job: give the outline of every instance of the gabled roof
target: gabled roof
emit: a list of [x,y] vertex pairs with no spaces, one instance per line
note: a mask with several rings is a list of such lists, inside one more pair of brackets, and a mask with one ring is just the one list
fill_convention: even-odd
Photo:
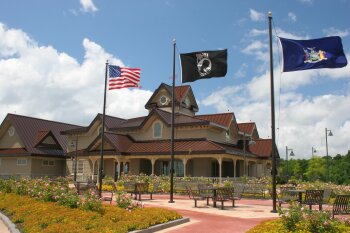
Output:
[[[8,114],[5,118],[3,122],[0,127],[1,129],[6,123],[14,126],[15,130],[25,146],[25,150],[30,154],[35,155],[60,156],[64,156],[64,151],[60,149],[52,149],[36,147],[38,143],[45,139],[46,136],[51,135],[58,143],[61,148],[67,148],[67,138],[59,132],[72,129],[79,127],[80,126],[75,125],[52,121],[35,118],[31,117],[12,114]],[[5,151],[0,151],[1,153]]]
[[223,113],[219,114],[214,114],[200,115],[194,116],[199,119],[203,119],[207,121],[212,122],[225,127],[228,128],[233,120],[235,119],[234,113]]
[[[73,129],[60,132],[64,135],[67,135],[79,133],[83,133],[88,132],[93,125],[98,121],[102,122],[102,114],[98,113],[100,114],[97,114],[93,121],[86,127],[77,127]],[[116,128],[123,123],[127,121],[127,120],[121,118],[105,115],[105,127],[108,129]]]
[[[272,140],[270,139],[256,139],[254,145],[250,145],[248,148],[248,149],[250,152],[255,154],[262,158],[270,158],[272,154]],[[279,157],[278,151],[276,147],[275,146],[276,153],[276,157]]]
[[47,131],[47,130],[43,131],[38,131],[36,140],[34,144],[34,147],[38,147],[49,137],[50,137],[54,140],[55,144],[56,145],[44,145],[42,146],[63,150],[63,149],[55,137],[51,130]]
[[[190,85],[184,85],[182,86],[176,86],[175,89],[175,104],[178,104],[184,101],[185,97],[189,94],[193,96],[194,102],[194,108],[198,109],[198,105],[194,97],[194,95],[192,89]],[[160,90],[165,89],[168,93],[170,97],[172,94],[172,86],[168,85],[164,83],[161,83],[161,84],[155,91],[148,101],[145,106],[146,109],[149,109],[151,107],[152,103],[152,101],[156,95],[157,95]]]
[[[104,135],[104,140],[114,148],[114,151],[120,154],[125,151],[132,145],[133,141],[130,137],[126,135],[122,135],[108,132],[105,132]],[[94,148],[101,146],[101,134],[99,134],[95,139],[87,148],[85,152],[93,151],[97,151]]]

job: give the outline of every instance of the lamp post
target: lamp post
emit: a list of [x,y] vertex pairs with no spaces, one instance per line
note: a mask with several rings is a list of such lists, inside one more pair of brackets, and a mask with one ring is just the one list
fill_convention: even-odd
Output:
[[72,146],[70,147],[74,147],[75,145],[75,152],[74,167],[74,175],[73,179],[75,183],[77,179],[77,155],[78,139],[78,135],[75,140],[72,140],[70,145]]
[[314,157],[314,153],[318,152],[317,151],[313,146],[312,149],[312,159]]
[[326,179],[327,177],[327,181],[329,181],[329,163],[328,148],[328,143],[327,136],[333,136],[332,132],[326,128],[325,129],[326,145],[326,163],[327,175]]
[[289,174],[288,159],[288,151],[292,151],[290,152],[290,156],[294,156],[294,153],[292,148],[288,148],[288,146],[286,146],[286,167],[287,179],[287,183],[289,179]]

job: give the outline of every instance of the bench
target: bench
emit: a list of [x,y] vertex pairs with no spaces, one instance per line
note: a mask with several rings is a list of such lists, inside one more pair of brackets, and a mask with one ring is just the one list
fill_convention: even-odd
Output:
[[221,202],[221,208],[223,211],[224,207],[224,202],[227,201],[232,201],[232,207],[236,206],[235,205],[234,188],[224,187],[220,188],[218,188],[216,193],[216,197],[214,201],[216,202],[217,201]]
[[317,205],[319,206],[319,210],[322,210],[323,196],[324,190],[306,190],[305,197],[303,201],[302,200],[302,204],[309,205],[309,209],[312,210],[312,205]]
[[205,200],[205,198],[204,197],[200,195],[199,190],[193,189],[189,186],[186,186],[185,188],[188,195],[190,199],[194,200],[195,206],[196,208],[197,206],[197,201],[200,200]]
[[122,185],[124,185],[124,191],[130,194],[132,195],[130,196],[134,196],[134,199],[137,200],[141,201],[141,195],[144,194],[150,194],[150,199],[152,199],[152,196],[153,192],[149,192],[149,183],[144,183],[134,182],[130,181],[132,182],[126,182]]
[[247,183],[249,184],[245,184],[244,193],[242,194],[246,197],[252,197],[265,198],[266,185],[265,184],[257,183]]
[[335,201],[333,205],[332,214],[333,212],[333,219],[335,215],[349,215],[350,213],[350,195],[336,195],[336,197]]
[[282,204],[283,204],[290,203],[288,202],[294,201],[298,199],[297,193],[295,192],[291,192],[291,190],[296,190],[296,187],[294,186],[283,186],[285,187],[280,187],[280,192],[278,196],[277,194],[278,203],[280,208]]
[[191,187],[192,190],[194,190],[198,189],[197,185],[199,184],[195,182],[183,181],[175,181],[174,184],[173,189],[175,193],[182,194],[186,194],[187,192],[186,186],[187,187]]
[[214,197],[213,184],[209,184],[199,183],[197,186],[199,191],[199,195],[205,199],[207,200],[207,205],[209,205],[209,199],[213,198]]

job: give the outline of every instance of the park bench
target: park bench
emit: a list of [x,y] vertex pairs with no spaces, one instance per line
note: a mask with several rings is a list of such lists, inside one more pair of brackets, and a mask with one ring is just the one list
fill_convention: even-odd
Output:
[[296,187],[294,186],[283,186],[285,187],[280,187],[280,192],[277,196],[278,201],[280,208],[282,204],[285,204],[298,199],[298,193],[294,192],[291,192],[291,190],[296,190]]
[[332,193],[332,189],[325,189],[323,194],[323,198],[322,200],[323,204],[329,204],[329,201]]
[[319,210],[323,210],[322,209],[323,196],[324,190],[306,190],[305,197],[303,201],[302,200],[302,204],[308,205],[310,210],[312,210],[312,206],[314,205],[318,205],[319,206]]
[[207,200],[207,205],[209,205],[209,199],[212,199],[214,196],[213,184],[210,184],[198,183],[198,187],[199,193],[200,196]]
[[333,212],[333,219],[335,215],[349,215],[350,213],[350,195],[336,195],[336,197],[335,201],[333,205],[332,214]]
[[197,182],[183,181],[175,181],[174,184],[173,189],[175,193],[182,194],[186,194],[187,192],[186,186],[187,187],[191,187],[193,191],[194,190],[198,189],[197,185],[199,184]]
[[200,200],[205,200],[205,198],[204,197],[200,195],[199,190],[195,189],[193,189],[189,186],[185,186],[186,191],[190,199],[194,200],[195,206],[196,208],[197,206],[197,201]]
[[149,183],[144,183],[129,181],[131,182],[126,182],[122,185],[124,185],[124,191],[130,194],[131,194],[132,198],[134,195],[134,200],[138,200],[141,201],[141,195],[144,194],[150,194],[150,199],[154,198],[152,196],[153,192],[149,192]]
[[221,187],[223,188],[218,188],[216,193],[216,197],[214,201],[218,201],[221,202],[221,208],[223,211],[224,207],[224,202],[227,201],[232,201],[232,207],[236,206],[235,205],[234,188],[230,187]]
[[243,195],[246,197],[252,197],[265,198],[266,185],[261,183],[247,183],[245,186]]

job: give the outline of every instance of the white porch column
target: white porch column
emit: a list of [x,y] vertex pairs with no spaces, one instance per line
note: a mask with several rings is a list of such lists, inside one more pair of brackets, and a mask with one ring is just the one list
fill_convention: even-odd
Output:
[[92,164],[91,176],[91,180],[94,181],[94,176],[95,164],[97,160],[98,159],[93,158],[89,158]]
[[152,175],[156,174],[155,173],[154,171],[155,169],[155,165],[156,159],[152,158],[151,160],[152,168]]
[[188,159],[186,158],[184,158],[182,159],[184,171],[184,177],[186,177],[186,166]]
[[219,167],[219,181],[221,184],[222,180],[222,158],[218,158],[217,161],[218,159]]

